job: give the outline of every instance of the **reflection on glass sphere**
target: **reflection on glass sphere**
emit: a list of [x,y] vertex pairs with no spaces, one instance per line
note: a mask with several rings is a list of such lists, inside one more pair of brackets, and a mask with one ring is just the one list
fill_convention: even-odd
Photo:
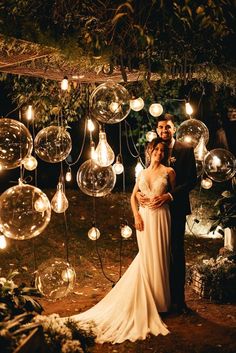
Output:
[[148,131],[146,134],[146,139],[149,143],[150,142],[154,139],[157,138],[157,132],[156,134],[155,130],[150,130],[152,131]]
[[36,168],[38,164],[37,159],[35,157],[31,156],[24,158],[22,162],[24,166],[25,169],[31,171],[35,169],[36,169]]
[[88,195],[97,197],[101,197],[107,195],[114,187],[116,180],[116,176],[111,166],[105,167],[101,167],[94,162],[94,161],[90,159],[83,163],[80,167],[77,173],[77,181],[78,185],[82,192]]
[[90,112],[93,117],[99,121],[103,123],[111,124],[118,123],[127,117],[130,111],[130,99],[128,91],[120,84],[109,81],[98,86],[92,93],[90,99]]
[[126,239],[129,239],[127,238],[131,237],[132,233],[132,229],[127,225],[123,225],[121,228],[121,236]]
[[202,175],[204,168],[203,162],[199,160],[195,160],[196,164],[197,177],[200,177],[198,176]]
[[213,184],[212,180],[208,178],[204,178],[203,180],[202,178],[201,184],[202,188],[206,189],[210,189],[211,188]]
[[134,111],[138,111],[142,110],[144,106],[144,102],[142,98],[140,96],[139,98],[133,99],[130,100],[130,108]]
[[31,154],[33,146],[33,142],[32,137],[29,131],[25,126],[25,125],[18,121],[11,119],[0,119],[0,164],[2,169],[13,169],[20,166],[21,162],[26,156]]
[[152,103],[154,104],[151,104],[149,108],[149,112],[153,117],[157,117],[161,115],[163,112],[163,108],[161,104],[157,103]]
[[203,161],[205,156],[208,152],[207,148],[206,150],[205,142],[203,137],[201,137],[197,146],[195,147],[194,151],[195,159],[202,161]]
[[100,233],[99,229],[93,226],[88,232],[88,235],[89,239],[94,241],[98,239],[99,239],[100,235]]
[[64,127],[56,126],[51,126],[44,128],[38,132],[35,138],[35,151],[39,158],[47,162],[52,163],[56,163],[65,160],[69,155],[72,148],[72,143],[70,135]]
[[[10,188],[3,193],[0,198],[0,231],[6,236],[13,239],[20,240],[28,239],[39,235],[46,227],[50,221],[51,211],[50,203],[46,195],[39,189],[30,185],[20,183],[19,185]],[[41,208],[38,208],[38,202],[42,204]]]
[[51,258],[40,265],[37,271],[35,280],[35,284],[39,291],[39,292],[50,300],[54,300],[59,299],[66,296],[74,287],[76,279],[76,274],[74,268],[68,263],[64,260],[59,258]]
[[204,162],[204,169],[208,177],[217,182],[222,182],[231,179],[234,175],[236,171],[236,160],[233,154],[227,150],[225,149],[217,148],[219,149],[214,149],[209,152],[206,156]]
[[205,145],[206,145],[209,139],[209,131],[207,127],[202,121],[195,119],[191,118],[182,122],[177,130],[176,136],[177,140],[190,144],[193,148],[197,147],[198,144],[201,138],[201,136],[204,140]]

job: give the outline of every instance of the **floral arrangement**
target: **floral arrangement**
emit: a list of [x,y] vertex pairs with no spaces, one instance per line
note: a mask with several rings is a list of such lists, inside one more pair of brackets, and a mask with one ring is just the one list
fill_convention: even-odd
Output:
[[191,266],[188,272],[188,283],[192,285],[195,279],[196,279],[196,275],[201,284],[201,296],[214,300],[221,302],[236,302],[236,266],[235,255],[226,257],[222,256],[218,256],[216,259],[212,258],[203,260],[202,263]]

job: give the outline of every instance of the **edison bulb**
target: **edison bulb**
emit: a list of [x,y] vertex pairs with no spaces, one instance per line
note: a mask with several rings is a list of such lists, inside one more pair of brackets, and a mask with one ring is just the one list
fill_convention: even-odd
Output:
[[55,213],[61,213],[65,212],[68,207],[68,201],[65,194],[63,190],[63,186],[61,182],[59,182],[57,186],[57,190],[51,202],[51,207]]
[[157,103],[152,103],[154,104],[151,104],[149,108],[149,112],[153,117],[157,117],[161,115],[163,112],[163,108],[161,104]]
[[26,116],[27,120],[31,121],[34,117],[34,111],[32,105],[29,105],[26,111]]
[[134,111],[138,111],[142,110],[144,106],[144,102],[142,98],[140,96],[139,98],[133,99],[130,100],[130,108]]
[[65,178],[67,182],[70,182],[72,180],[72,176],[71,169],[70,167],[66,173]]
[[92,132],[95,130],[95,126],[92,120],[93,119],[88,119],[87,124],[88,129],[91,133]]
[[144,169],[140,161],[138,161],[135,168],[135,174],[136,180],[138,176],[143,169]]
[[68,88],[68,79],[69,78],[65,77],[64,78],[61,82],[61,89],[63,90],[67,90]]
[[127,238],[131,237],[132,233],[132,229],[127,225],[125,225],[121,227],[121,236],[126,239],[129,239]]
[[190,103],[188,102],[186,102],[185,106],[186,114],[188,115],[192,115],[193,111],[193,109]]
[[202,178],[201,184],[202,188],[206,189],[210,189],[212,187],[213,183],[211,179],[207,178],[203,179]]
[[23,165],[25,169],[31,171],[37,168],[38,163],[36,158],[32,156],[31,156],[24,158],[22,162]]
[[7,247],[7,243],[6,239],[4,235],[0,235],[0,249],[2,249],[2,250],[6,248]]
[[100,233],[99,229],[93,226],[88,232],[88,235],[89,239],[90,239],[94,241],[98,239],[99,239],[100,235]]
[[153,130],[149,131],[146,133],[146,139],[149,143],[150,142],[154,139],[157,138],[157,133]]
[[106,137],[106,133],[101,131],[99,134],[99,142],[96,149],[96,162],[99,166],[104,167],[106,167],[112,164],[114,160],[115,156],[113,151],[109,144],[108,143]]

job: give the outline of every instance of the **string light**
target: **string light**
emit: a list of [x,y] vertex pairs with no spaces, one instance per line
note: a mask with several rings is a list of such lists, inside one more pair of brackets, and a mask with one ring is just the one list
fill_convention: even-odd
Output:
[[93,132],[95,130],[95,126],[92,120],[93,119],[88,119],[87,124],[87,125],[89,132]]
[[31,121],[32,119],[33,121],[34,115],[34,111],[32,105],[29,105],[26,111],[26,116],[27,120]]
[[100,233],[99,229],[94,226],[88,231],[88,235],[89,239],[93,240],[94,241],[98,239],[99,239],[100,235]]
[[202,188],[206,189],[210,189],[212,187],[213,183],[211,179],[207,178],[201,180],[201,184]]
[[36,158],[32,156],[31,156],[24,158],[22,162],[23,165],[25,169],[31,171],[37,168],[38,163]]
[[124,169],[124,167],[122,163],[121,162],[120,156],[118,155],[117,155],[115,164],[112,166],[115,173],[116,174],[118,175],[123,173]]
[[69,182],[73,179],[72,178],[71,168],[69,167],[66,173],[65,178],[67,182]]
[[144,101],[140,96],[139,98],[131,99],[130,102],[130,108],[134,111],[139,111],[143,109],[144,105]]
[[157,103],[152,103],[154,104],[151,104],[149,108],[149,112],[153,117],[157,117],[161,115],[163,112],[163,108],[161,104]]
[[0,249],[2,249],[2,250],[6,248],[7,247],[7,243],[6,239],[4,235],[0,235]]
[[148,131],[146,134],[146,139],[149,143],[150,142],[154,139],[157,138],[157,132],[156,134],[155,130],[150,130],[152,131]]
[[113,151],[109,144],[108,143],[106,137],[106,133],[102,131],[100,131],[99,134],[99,142],[95,151],[96,155],[96,163],[102,167],[106,167],[112,164],[114,160],[115,156]]
[[127,238],[131,237],[132,233],[132,229],[127,225],[123,225],[121,228],[121,236],[126,239],[129,239]]
[[61,82],[61,88],[64,92],[65,91],[68,89],[68,78],[66,75]]

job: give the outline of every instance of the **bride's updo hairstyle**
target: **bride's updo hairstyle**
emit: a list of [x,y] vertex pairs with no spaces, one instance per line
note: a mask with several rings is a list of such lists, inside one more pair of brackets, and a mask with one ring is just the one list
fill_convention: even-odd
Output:
[[145,158],[146,166],[147,168],[150,164],[151,159],[151,155],[156,146],[160,143],[163,144],[164,148],[164,157],[162,161],[161,160],[162,164],[167,165],[168,158],[168,154],[169,150],[168,151],[168,146],[165,142],[164,140],[159,137],[157,137],[147,144],[145,150]]

